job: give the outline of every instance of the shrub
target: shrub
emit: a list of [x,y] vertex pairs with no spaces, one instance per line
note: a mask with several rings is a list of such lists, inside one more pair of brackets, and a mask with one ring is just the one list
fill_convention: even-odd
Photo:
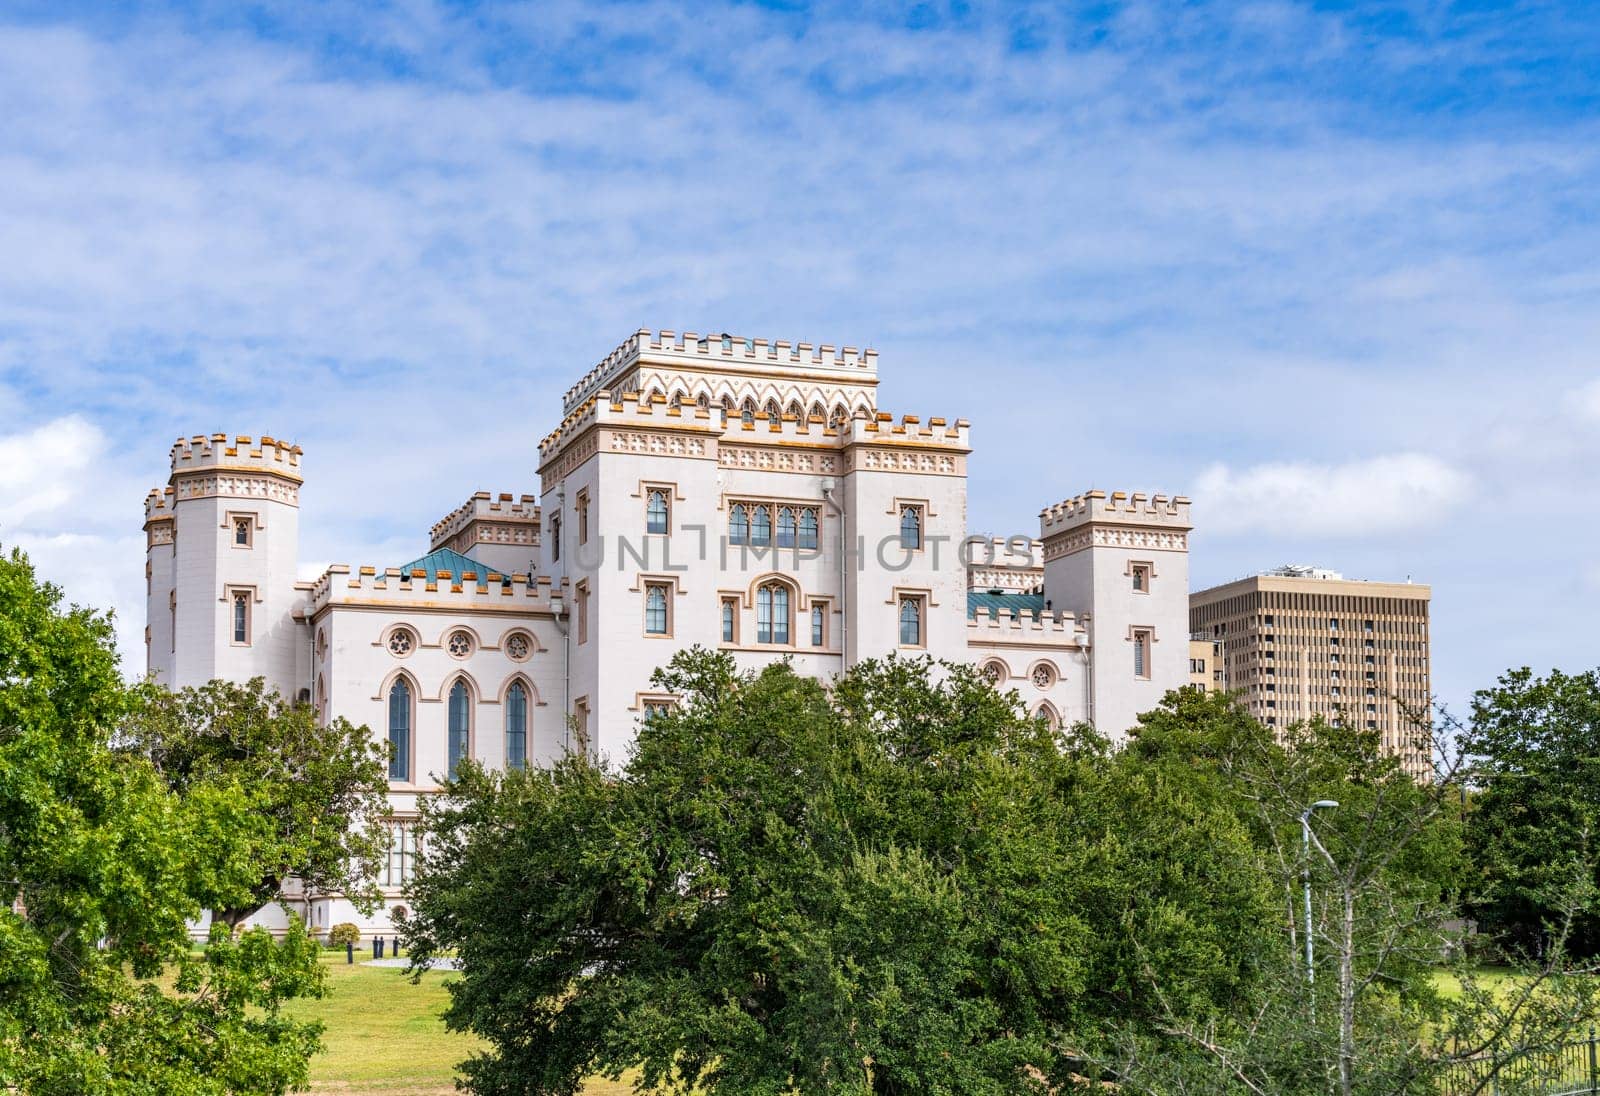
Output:
[[332,948],[343,948],[349,945],[354,945],[360,943],[361,933],[359,928],[355,923],[344,922],[332,926],[328,934],[328,945]]

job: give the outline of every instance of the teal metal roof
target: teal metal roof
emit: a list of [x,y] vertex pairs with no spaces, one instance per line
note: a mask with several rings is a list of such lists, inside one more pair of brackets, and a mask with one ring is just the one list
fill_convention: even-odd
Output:
[[996,593],[984,591],[968,590],[968,617],[975,617],[980,609],[993,613],[1005,612],[1019,615],[1025,613],[1037,616],[1045,610],[1045,597],[1041,594],[1028,594],[1012,592]]
[[424,556],[401,566],[402,573],[409,576],[417,569],[425,570],[428,581],[434,581],[439,571],[449,571],[452,576],[451,582],[462,582],[464,572],[474,572],[480,582],[485,581],[491,569],[488,565],[450,549],[444,548],[431,552]]

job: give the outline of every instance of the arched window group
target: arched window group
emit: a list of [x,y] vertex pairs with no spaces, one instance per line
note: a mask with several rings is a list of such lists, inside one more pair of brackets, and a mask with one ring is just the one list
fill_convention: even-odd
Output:
[[[416,749],[415,728],[414,685],[407,676],[398,676],[390,685],[387,696],[387,738],[391,751],[388,774],[391,781],[413,782]],[[462,676],[452,682],[446,697],[446,775],[454,779],[461,763],[473,755],[476,708],[473,686]],[[504,695],[504,755],[506,768],[525,768],[530,755],[530,730],[529,726],[530,690],[522,681],[512,681]]]

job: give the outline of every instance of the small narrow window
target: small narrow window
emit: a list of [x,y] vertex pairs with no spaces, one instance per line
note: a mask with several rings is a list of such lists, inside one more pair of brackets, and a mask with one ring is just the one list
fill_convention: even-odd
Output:
[[750,526],[748,510],[743,503],[733,505],[730,513],[729,524],[729,543],[736,545],[745,545],[749,543],[750,533]]
[[250,643],[249,626],[249,614],[250,610],[248,593],[238,592],[232,596],[232,629],[233,643],[246,645]]
[[900,604],[900,645],[905,646],[923,646],[922,617],[922,604],[920,599],[915,597],[902,597]]
[[767,420],[769,424],[775,426],[780,424],[781,420],[781,416],[778,404],[774,401],[769,400],[766,405],[765,411]]
[[1150,633],[1146,630],[1136,630],[1133,634],[1133,647],[1134,673],[1137,678],[1146,679],[1150,678]]
[[1135,564],[1131,566],[1132,588],[1136,592],[1144,593],[1149,591],[1150,570],[1148,564]]
[[821,647],[825,645],[826,637],[826,605],[812,605],[811,614],[811,642],[814,647]]
[[447,776],[452,779],[456,776],[459,765],[468,755],[470,732],[470,694],[465,681],[458,679],[453,686],[449,695],[448,708],[448,753]]
[[777,533],[777,548],[795,548],[797,544],[797,528],[794,510],[788,507],[783,507],[778,510]]
[[900,530],[900,541],[903,549],[912,550],[920,549],[922,545],[922,515],[920,509],[915,506],[904,506],[901,511]]
[[806,508],[801,511],[799,533],[799,548],[804,549],[816,549],[818,545],[818,511],[814,508]]
[[589,716],[590,714],[588,700],[584,698],[574,702],[573,718],[575,739],[574,744],[576,754],[588,755],[590,737]]
[[647,507],[647,534],[667,534],[669,527],[669,506],[666,492],[662,490],[652,490],[648,492]]
[[581,583],[577,588],[576,594],[577,614],[577,641],[580,646],[588,642],[588,624],[589,590],[586,583]]
[[527,694],[521,683],[513,683],[507,692],[506,703],[506,764],[508,769],[517,769],[526,767],[527,727]]
[[731,598],[724,598],[721,604],[721,619],[722,639],[724,643],[736,643],[737,625],[737,606],[735,600]]
[[646,587],[646,633],[650,635],[668,635],[668,599],[667,588],[661,584],[651,584]]
[[755,417],[755,406],[753,400],[747,398],[743,403],[741,409],[741,423],[745,426],[753,426]]
[[578,523],[577,537],[580,545],[587,544],[589,536],[589,499],[586,492],[580,492],[577,497],[576,508]]
[[234,546],[251,547],[252,539],[252,529],[250,520],[246,518],[236,518],[233,525]]
[[388,737],[390,748],[389,776],[391,780],[409,780],[409,771],[411,699],[409,687],[402,678],[395,681],[389,692]]
[[653,723],[670,714],[672,704],[666,701],[645,701],[644,706],[644,722]]
[[757,547],[766,547],[771,545],[772,539],[771,510],[765,506],[753,506],[750,544]]
[[552,545],[552,562],[559,562],[561,558],[561,516],[557,514],[552,517],[551,537]]

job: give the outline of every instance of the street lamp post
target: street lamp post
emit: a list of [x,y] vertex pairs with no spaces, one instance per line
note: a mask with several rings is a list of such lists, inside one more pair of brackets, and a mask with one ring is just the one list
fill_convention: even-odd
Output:
[[1314,994],[1314,956],[1310,869],[1311,833],[1309,822],[1312,813],[1319,809],[1333,809],[1339,806],[1338,801],[1320,800],[1303,810],[1300,816],[1303,839],[1303,883],[1305,926],[1305,951],[1306,973],[1308,985]]

